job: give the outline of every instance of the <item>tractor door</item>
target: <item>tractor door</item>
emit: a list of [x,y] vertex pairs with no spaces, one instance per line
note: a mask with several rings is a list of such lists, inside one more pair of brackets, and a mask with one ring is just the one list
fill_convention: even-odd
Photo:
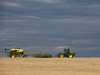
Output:
[[67,57],[70,53],[70,49],[68,48],[69,49],[64,49],[64,55]]

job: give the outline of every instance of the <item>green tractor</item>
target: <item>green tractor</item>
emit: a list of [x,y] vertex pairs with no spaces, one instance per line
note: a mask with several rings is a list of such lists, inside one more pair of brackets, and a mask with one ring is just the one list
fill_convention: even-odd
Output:
[[68,49],[64,49],[64,53],[58,53],[57,56],[61,58],[65,57],[72,58],[74,55],[75,57],[75,52],[70,52],[70,51],[69,47]]

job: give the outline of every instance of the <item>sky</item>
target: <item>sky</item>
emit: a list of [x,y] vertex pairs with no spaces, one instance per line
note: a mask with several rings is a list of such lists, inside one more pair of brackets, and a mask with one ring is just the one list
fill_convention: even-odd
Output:
[[47,52],[49,54],[55,55],[59,53],[60,52],[64,52],[64,48],[70,48],[70,52],[71,51],[76,53],[75,57],[100,57],[100,0],[0,0],[0,57],[5,57],[8,55],[6,54],[5,53],[5,48],[21,48],[25,51],[23,52],[27,54],[43,53],[43,54]]

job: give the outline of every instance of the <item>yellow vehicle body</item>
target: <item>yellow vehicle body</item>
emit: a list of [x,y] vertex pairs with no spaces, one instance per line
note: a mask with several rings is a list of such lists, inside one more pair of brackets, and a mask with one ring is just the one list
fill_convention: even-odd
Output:
[[9,53],[19,54],[24,53],[24,50],[22,49],[13,48],[9,50]]

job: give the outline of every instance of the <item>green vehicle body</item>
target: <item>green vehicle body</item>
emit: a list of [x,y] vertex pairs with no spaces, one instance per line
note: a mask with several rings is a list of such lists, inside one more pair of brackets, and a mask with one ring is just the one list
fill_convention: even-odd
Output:
[[[74,56],[75,56],[75,52],[69,52]],[[67,53],[67,51],[66,52],[64,48],[64,55],[68,54]],[[65,49],[67,50],[69,49]]]
[[[69,47],[68,49],[64,49],[64,53],[62,53],[61,52],[57,54],[57,56],[62,58],[63,57],[68,57],[73,58],[71,57],[75,56],[75,52],[70,52],[70,51]],[[62,54],[64,56],[61,57],[60,55]]]

